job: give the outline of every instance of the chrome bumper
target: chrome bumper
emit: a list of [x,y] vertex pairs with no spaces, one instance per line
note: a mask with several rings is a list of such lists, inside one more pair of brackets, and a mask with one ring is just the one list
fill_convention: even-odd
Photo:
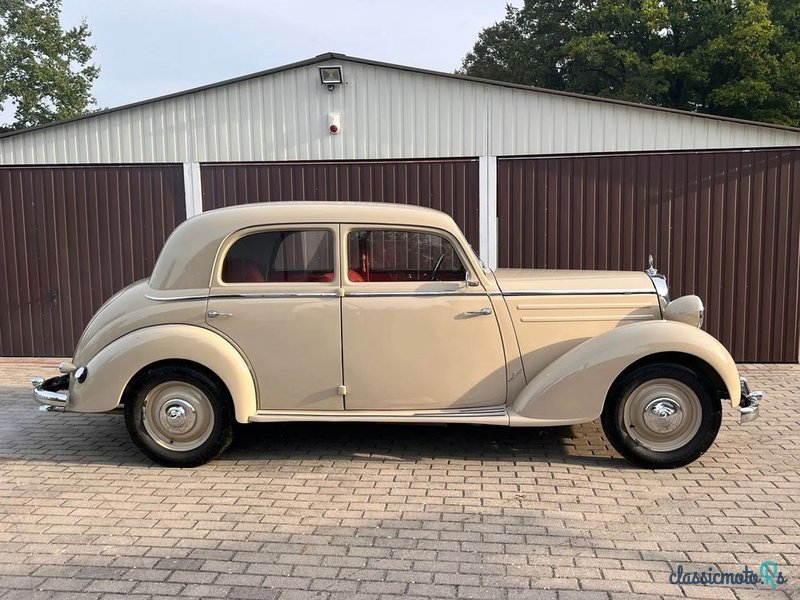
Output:
[[763,392],[759,391],[750,391],[746,377],[740,377],[741,389],[741,397],[739,406],[740,416],[740,423],[746,423],[755,420],[759,414],[759,404],[763,396]]
[[41,405],[39,410],[46,411],[64,411],[67,405],[69,396],[68,388],[70,374],[65,374],[45,380],[43,377],[33,377],[31,381],[33,388],[33,395],[35,400]]

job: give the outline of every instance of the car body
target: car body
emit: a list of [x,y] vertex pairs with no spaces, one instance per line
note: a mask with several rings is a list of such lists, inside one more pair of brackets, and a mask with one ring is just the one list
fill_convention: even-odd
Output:
[[199,464],[218,454],[230,442],[230,424],[290,421],[344,421],[462,423],[526,427],[579,424],[602,418],[613,444],[632,461],[648,466],[673,466],[694,460],[713,442],[721,415],[720,399],[729,399],[747,421],[757,416],[759,393],[749,391],[727,349],[701,329],[704,307],[695,295],[670,300],[665,279],[655,272],[621,272],[485,268],[453,220],[442,212],[412,206],[337,202],[290,202],[248,205],[210,211],[186,220],[169,237],[148,280],[138,281],[115,295],[94,315],[60,377],[34,380],[34,397],[50,409],[94,413],[125,407],[127,425],[139,447],[158,462],[179,466]]

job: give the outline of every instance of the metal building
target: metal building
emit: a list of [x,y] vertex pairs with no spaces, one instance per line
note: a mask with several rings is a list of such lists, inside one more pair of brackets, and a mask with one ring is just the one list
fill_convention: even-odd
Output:
[[293,199],[356,200],[412,203],[438,208],[452,214],[488,264],[503,266],[643,269],[648,253],[669,277],[674,293],[698,293],[707,301],[708,331],[721,338],[739,361],[798,362],[800,246],[800,130],[464,77],[329,53],[308,60],[195,89],[0,136],[0,355],[69,355],[85,323],[104,300],[121,287],[148,274],[166,236],[180,221],[201,211],[237,203]]

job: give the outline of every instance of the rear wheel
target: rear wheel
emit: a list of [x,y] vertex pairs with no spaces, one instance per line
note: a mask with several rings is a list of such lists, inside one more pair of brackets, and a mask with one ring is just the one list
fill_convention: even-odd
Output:
[[611,387],[601,418],[602,425],[608,439],[617,451],[633,463],[648,468],[673,468],[689,464],[704,454],[714,441],[721,425],[722,410],[720,401],[706,377],[686,366],[667,363],[657,363],[640,367],[626,374]]
[[202,372],[190,368],[165,366],[155,368],[145,374],[136,384],[124,407],[126,426],[134,442],[143,453],[156,462],[169,467],[194,467],[210,461],[226,449],[232,440],[232,418],[228,392],[223,386]]

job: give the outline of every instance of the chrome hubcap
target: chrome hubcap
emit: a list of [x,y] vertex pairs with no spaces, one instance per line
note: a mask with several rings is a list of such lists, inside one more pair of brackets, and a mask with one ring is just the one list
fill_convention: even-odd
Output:
[[143,424],[146,431],[155,442],[165,448],[177,451],[186,451],[194,449],[203,444],[211,435],[214,424],[214,415],[212,405],[203,391],[188,383],[172,381],[157,385],[146,396],[142,410]]
[[183,433],[190,429],[196,421],[196,412],[190,403],[179,398],[168,401],[165,405],[161,417],[161,423],[165,430],[177,433]]
[[667,433],[677,430],[683,419],[683,413],[680,404],[669,398],[657,398],[646,405],[643,417],[644,421],[647,426],[654,431],[661,433]]
[[668,452],[681,448],[691,441],[699,430],[702,419],[702,408],[698,397],[690,387],[679,381],[665,378],[647,381],[634,389],[626,399],[622,413],[622,425],[629,435],[637,442],[644,447],[656,452]]

